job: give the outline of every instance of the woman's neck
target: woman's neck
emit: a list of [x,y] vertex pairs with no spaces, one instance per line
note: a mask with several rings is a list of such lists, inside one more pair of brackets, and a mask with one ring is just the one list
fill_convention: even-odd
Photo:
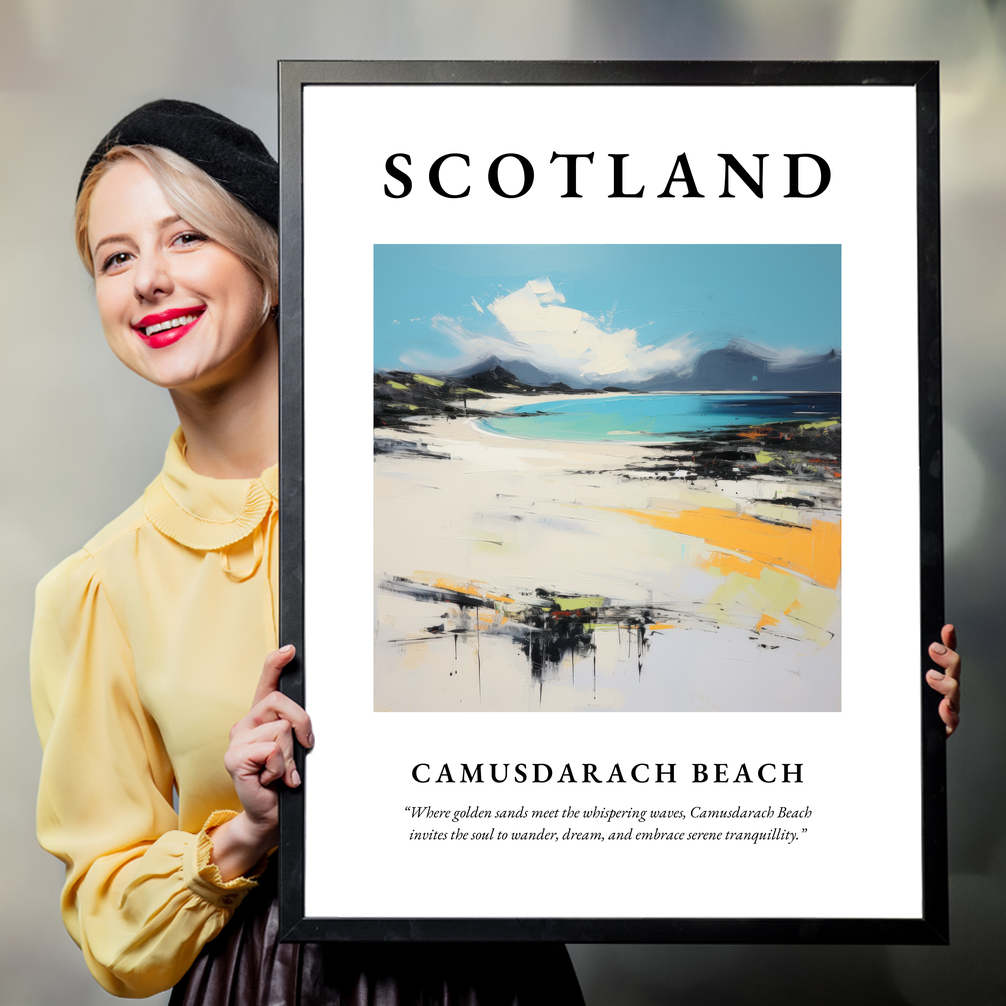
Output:
[[279,358],[277,333],[274,322],[269,321],[233,363],[232,372],[203,388],[172,388],[170,392],[186,440],[186,460],[193,471],[205,476],[224,479],[255,478],[278,461],[278,396]]

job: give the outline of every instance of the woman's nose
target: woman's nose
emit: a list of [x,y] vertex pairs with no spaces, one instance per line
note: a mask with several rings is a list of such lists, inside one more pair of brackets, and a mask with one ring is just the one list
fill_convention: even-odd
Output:
[[173,292],[173,282],[170,275],[169,265],[164,255],[158,249],[139,256],[134,272],[134,287],[137,299],[143,301],[154,301]]

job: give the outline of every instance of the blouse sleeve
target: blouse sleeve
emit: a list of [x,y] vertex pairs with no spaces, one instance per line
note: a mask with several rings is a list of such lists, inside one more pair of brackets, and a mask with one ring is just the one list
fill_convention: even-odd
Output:
[[211,843],[206,831],[235,815],[232,810],[214,813],[197,835],[180,831],[172,802],[173,772],[157,727],[140,702],[130,647],[100,584],[92,556],[81,551],[57,567],[38,585],[31,651],[31,677],[34,714],[44,751],[37,811],[38,836],[41,846],[64,862],[67,871],[60,904],[66,929],[82,949],[88,968],[105,990],[122,997],[146,997],[171,987],[181,979],[205,943],[217,936],[255,881],[243,877],[225,883],[210,859]]

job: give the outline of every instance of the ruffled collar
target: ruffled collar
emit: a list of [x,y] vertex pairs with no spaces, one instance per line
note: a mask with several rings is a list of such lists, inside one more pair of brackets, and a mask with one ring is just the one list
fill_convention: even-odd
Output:
[[271,508],[275,509],[278,502],[278,465],[267,468],[258,479],[217,479],[197,474],[187,464],[184,454],[184,437],[179,427],[171,437],[162,471],[146,490],[143,499],[145,517],[161,532],[186,547],[200,551],[212,551],[226,548],[251,534],[260,524]]

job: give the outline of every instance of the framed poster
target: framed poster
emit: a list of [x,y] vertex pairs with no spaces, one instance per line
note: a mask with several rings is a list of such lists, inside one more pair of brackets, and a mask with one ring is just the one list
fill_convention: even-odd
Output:
[[939,369],[938,76],[935,64],[281,63],[282,628],[299,657],[284,687],[311,712],[318,746],[301,763],[304,789],[282,795],[281,920],[288,939],[838,942],[942,942],[947,935],[943,727],[923,675],[942,621]]

